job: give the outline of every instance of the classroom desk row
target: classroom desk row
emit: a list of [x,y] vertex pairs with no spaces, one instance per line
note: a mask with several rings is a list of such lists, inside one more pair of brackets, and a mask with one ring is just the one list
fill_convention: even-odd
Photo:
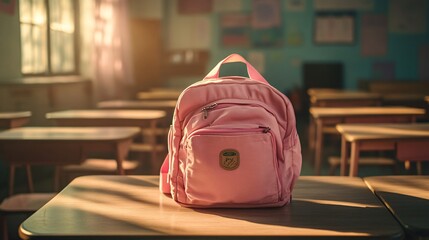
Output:
[[[0,151],[4,157],[4,161],[8,162],[10,169],[9,184],[10,196],[13,192],[16,166],[26,165],[27,171],[28,185],[30,192],[34,191],[31,173],[29,166],[42,164],[55,166],[80,165],[93,153],[108,153],[113,155],[116,162],[117,174],[125,174],[123,164],[127,163],[126,158],[135,138],[145,129],[155,132],[159,121],[165,119],[166,111],[154,110],[71,110],[49,113],[45,116],[55,122],[58,127],[19,127],[0,132]],[[5,126],[21,126],[32,113],[27,112],[21,113],[0,113],[0,118],[6,122]],[[157,148],[156,135],[152,134],[146,144],[151,151],[151,163],[153,173],[158,172],[160,163],[157,162],[157,152],[153,150]],[[55,176],[54,183],[56,190],[59,186],[59,176]]]
[[159,238],[166,239],[242,239],[246,238],[257,239],[297,239],[308,238],[345,239],[351,238],[366,239],[389,239],[420,238],[429,237],[429,176],[393,176],[361,178],[317,176],[301,176],[295,186],[291,203],[281,208],[241,209],[198,209],[181,207],[169,197],[159,192],[159,176],[87,176],[75,179],[61,192],[49,202],[21,224],[19,232],[22,239],[151,239]]

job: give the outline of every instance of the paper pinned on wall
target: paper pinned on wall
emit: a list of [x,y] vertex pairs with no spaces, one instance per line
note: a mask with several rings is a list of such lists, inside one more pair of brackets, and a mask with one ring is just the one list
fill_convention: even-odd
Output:
[[250,19],[249,15],[245,13],[241,13],[237,12],[238,13],[227,13],[221,14],[219,19],[220,21],[219,25],[220,27],[220,43],[225,47],[232,47],[234,46],[245,47],[250,45],[250,37],[249,33],[250,23]]
[[170,22],[169,35],[173,36],[168,43],[169,49],[209,49],[211,45],[211,39],[212,29],[211,22],[209,17],[204,15],[194,15],[185,17],[181,16],[175,18],[175,20]]
[[426,31],[427,18],[426,14],[427,4],[428,0],[390,0],[389,3],[389,31],[396,33],[406,33],[410,34],[419,33],[425,33]]
[[306,0],[285,0],[285,7],[287,11],[296,11],[294,12],[304,11],[306,7]]
[[264,73],[265,69],[265,55],[263,52],[259,51],[250,51],[248,54],[248,60],[252,66],[254,66],[258,72],[259,71],[262,75]]
[[365,10],[370,11],[368,10],[373,10],[374,6],[374,1],[372,0],[314,0],[314,9],[317,10]]
[[15,10],[16,1],[14,0],[0,0],[0,12],[3,12],[12,15],[14,14]]
[[[210,19],[206,17],[202,18],[201,18],[197,21],[193,21],[193,39],[198,40],[196,41],[191,41],[193,45],[195,42],[199,42],[197,48],[202,49],[209,49],[211,45],[211,38],[212,28]],[[195,45],[194,48],[196,48]]]
[[280,0],[252,0],[252,27],[255,29],[268,29],[281,26],[281,15]]
[[387,17],[384,15],[380,15],[368,14],[362,16],[361,33],[361,52],[362,56],[381,56],[386,55],[387,51],[387,43],[388,39],[387,26]]
[[178,0],[178,12],[181,14],[195,14],[210,13],[212,10],[212,6],[213,4],[212,0]]
[[242,1],[240,0],[216,0],[213,2],[214,6],[214,11],[217,12],[223,12],[238,11],[242,11],[243,9]]
[[315,34],[314,41],[319,44],[338,44],[342,43],[346,44],[350,44],[354,42],[354,16],[350,14],[335,15],[325,14],[319,14],[316,16],[315,29]]

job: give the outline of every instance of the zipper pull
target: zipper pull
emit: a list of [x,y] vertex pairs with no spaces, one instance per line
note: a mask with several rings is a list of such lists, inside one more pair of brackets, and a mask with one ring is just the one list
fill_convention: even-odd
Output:
[[212,110],[214,108],[219,104],[215,103],[210,105],[209,105],[201,109],[203,110],[201,110],[203,113],[203,119],[207,119],[208,115],[208,111]]
[[263,129],[263,133],[268,133],[271,129],[268,127],[262,126],[260,126],[258,127]]

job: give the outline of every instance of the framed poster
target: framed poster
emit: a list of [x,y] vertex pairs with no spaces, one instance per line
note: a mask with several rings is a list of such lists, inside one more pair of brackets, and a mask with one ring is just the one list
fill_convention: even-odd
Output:
[[355,13],[322,13],[318,12],[320,13],[316,13],[314,25],[314,42],[317,44],[353,44],[355,40]]

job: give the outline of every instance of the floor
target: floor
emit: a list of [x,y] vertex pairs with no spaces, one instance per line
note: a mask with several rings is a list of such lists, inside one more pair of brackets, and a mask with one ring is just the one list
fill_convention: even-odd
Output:
[[[297,128],[302,148],[302,154],[303,160],[302,164],[301,175],[314,175],[313,157],[314,153],[308,146],[308,114],[297,114]],[[372,167],[360,167],[359,172],[359,177],[379,175],[390,175],[394,174],[409,175],[416,174],[416,169],[414,164],[409,170],[405,170],[403,164],[399,163],[395,172],[390,168],[370,166]],[[43,192],[47,192],[52,191],[53,187],[52,184],[53,168],[47,167],[34,167],[33,170],[36,191]],[[338,136],[329,136],[324,143],[324,152],[322,170],[322,175],[328,175],[330,166],[327,163],[327,157],[336,155],[339,156],[340,152],[340,142]],[[0,184],[1,188],[0,193],[1,200],[7,196],[8,171],[6,165],[0,161]],[[19,239],[16,230],[19,225],[28,215],[24,214],[10,218],[8,220],[10,239]],[[25,173],[23,170],[18,170],[16,178],[16,192],[27,192]],[[150,169],[148,160],[135,174],[151,174],[148,169]],[[429,162],[423,164],[423,174],[429,174]],[[130,157],[134,158],[143,157],[137,155],[131,155]],[[339,169],[336,170],[335,175],[339,175]],[[160,156],[160,163],[162,160],[164,156]],[[144,159],[149,156],[143,156]],[[390,153],[384,153],[388,155]]]

